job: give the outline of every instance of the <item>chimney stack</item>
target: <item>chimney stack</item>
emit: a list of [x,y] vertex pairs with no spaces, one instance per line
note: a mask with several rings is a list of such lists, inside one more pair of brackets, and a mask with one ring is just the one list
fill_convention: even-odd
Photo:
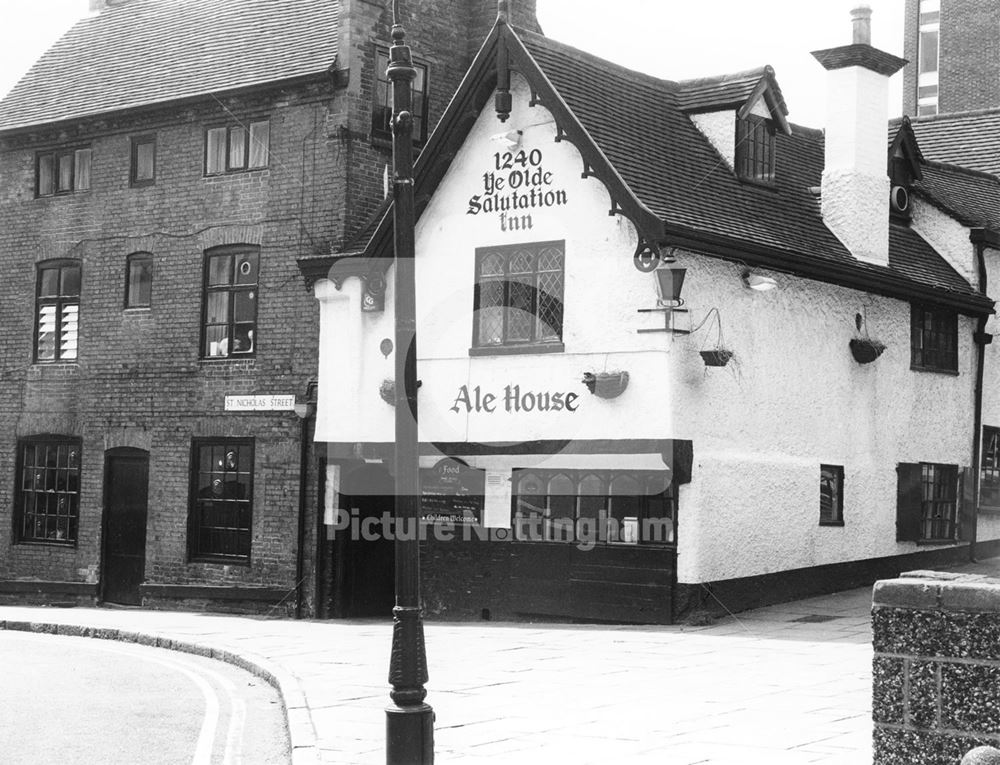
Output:
[[869,6],[859,6],[851,10],[851,15],[853,26],[853,43],[871,45],[871,19],[872,11]]
[[881,265],[888,265],[889,203],[890,185],[887,173],[888,85],[890,76],[901,69],[905,60],[871,47],[870,7],[861,6],[851,11],[854,42],[850,45],[813,52],[813,56],[827,69],[827,120],[825,132],[825,164],[822,177],[821,208],[825,223],[857,259]]

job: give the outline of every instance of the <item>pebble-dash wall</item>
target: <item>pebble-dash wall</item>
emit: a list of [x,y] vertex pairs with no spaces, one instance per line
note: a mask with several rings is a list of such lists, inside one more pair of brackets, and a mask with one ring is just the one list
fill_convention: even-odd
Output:
[[874,765],[957,765],[969,750],[981,745],[1000,746],[1000,579],[982,576],[918,571],[904,574],[900,578],[875,583],[872,616],[874,645],[873,682]]

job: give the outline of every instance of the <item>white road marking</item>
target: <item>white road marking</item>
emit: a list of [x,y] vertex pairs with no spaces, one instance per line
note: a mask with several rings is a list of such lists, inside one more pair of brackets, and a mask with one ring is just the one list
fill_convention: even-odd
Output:
[[244,701],[236,698],[234,686],[231,681],[214,671],[183,660],[180,656],[152,656],[150,652],[125,648],[136,644],[112,643],[98,644],[89,647],[111,653],[123,653],[164,666],[184,674],[200,689],[205,699],[206,708],[191,765],[210,765],[211,761],[220,708],[219,699],[211,685],[201,675],[208,675],[225,689],[230,703],[230,715],[223,761],[224,765],[239,765],[242,761],[242,744],[246,705]]

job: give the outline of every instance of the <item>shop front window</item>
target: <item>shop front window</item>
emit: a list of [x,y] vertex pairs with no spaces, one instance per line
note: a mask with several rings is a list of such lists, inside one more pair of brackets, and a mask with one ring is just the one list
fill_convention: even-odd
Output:
[[534,542],[563,542],[592,545],[670,544],[674,542],[675,496],[665,471],[576,471],[514,470],[513,523],[516,540]]

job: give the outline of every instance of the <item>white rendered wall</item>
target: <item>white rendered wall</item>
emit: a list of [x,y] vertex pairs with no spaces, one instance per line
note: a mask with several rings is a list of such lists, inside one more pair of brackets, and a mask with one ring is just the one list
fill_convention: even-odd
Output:
[[710,142],[726,162],[731,170],[735,167],[736,113],[734,109],[690,115],[691,120],[699,130]]
[[[975,247],[970,239],[968,228],[925,201],[911,197],[911,227],[951,264],[959,274],[975,287],[979,287],[978,268],[976,262]],[[996,294],[995,283],[991,282],[994,294]]]
[[[676,266],[688,268],[683,295],[690,313],[676,315],[677,326],[694,328],[715,308],[721,316],[725,343],[736,355],[726,368],[706,369],[698,351],[716,347],[716,326],[710,323],[689,336],[637,333],[637,328],[663,326],[663,314],[636,312],[656,305],[655,276],[637,271],[631,261],[638,236],[622,216],[609,216],[609,195],[597,179],[581,179],[582,159],[570,142],[555,143],[555,125],[544,107],[527,107],[529,93],[522,79],[514,77],[514,109],[508,123],[500,123],[488,104],[416,226],[420,441],[517,442],[540,439],[690,438],[695,446],[693,480],[679,491],[679,581],[690,583],[749,576],[796,568],[914,552],[916,544],[895,542],[896,464],[923,461],[968,465],[971,457],[973,383],[969,342],[973,323],[960,318],[959,376],[910,371],[909,304],[776,273],[778,289],[762,294],[746,289],[739,278],[744,266],[683,252]],[[475,248],[547,240],[565,240],[565,308],[563,353],[470,357]],[[345,321],[345,328],[322,327],[319,429],[324,440],[391,440],[393,410],[378,397],[378,385],[392,367],[377,349],[382,338],[392,336],[391,293],[384,314],[362,317],[363,330],[353,342],[351,319],[324,310],[323,321]],[[530,210],[531,229],[502,230],[499,214],[469,214],[471,197],[484,195],[484,173],[496,172],[494,154],[507,151],[494,137],[519,128],[524,151],[539,150],[548,189],[564,191],[566,204]],[[577,412],[467,411],[455,402],[462,387],[500,396],[505,386],[577,394]],[[845,466],[845,526],[819,527],[819,476],[822,462]],[[604,400],[591,395],[580,381],[585,371],[628,370],[632,381],[620,398]],[[889,346],[881,358],[863,367],[848,352],[857,312],[866,314],[870,335]],[[331,373],[352,366],[357,358],[358,399],[332,400],[325,387]],[[512,467],[511,458],[496,458],[495,467]],[[328,356],[347,352],[348,363]]]

